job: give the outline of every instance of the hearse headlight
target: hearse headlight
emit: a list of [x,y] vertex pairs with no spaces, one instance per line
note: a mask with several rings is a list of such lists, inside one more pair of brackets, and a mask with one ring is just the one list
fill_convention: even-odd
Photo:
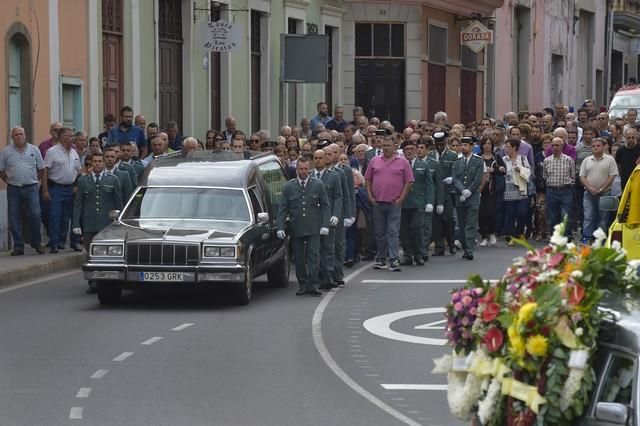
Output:
[[118,257],[122,257],[124,252],[124,248],[123,244],[115,244],[111,245],[107,244],[95,244],[91,246],[91,256],[97,256],[104,257],[109,256]]
[[210,258],[219,257],[235,257],[235,247],[204,246],[204,257]]

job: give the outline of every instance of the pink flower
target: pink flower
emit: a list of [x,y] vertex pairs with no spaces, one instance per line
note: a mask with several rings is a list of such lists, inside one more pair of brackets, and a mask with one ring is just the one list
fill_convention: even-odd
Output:
[[547,263],[548,268],[553,268],[557,266],[562,262],[564,258],[564,254],[562,253],[556,253],[551,257]]
[[472,315],[476,315],[477,313],[477,308],[475,307],[473,307],[469,309],[469,314]]
[[463,309],[463,307],[462,303],[459,302],[454,305],[454,310],[458,312],[461,312]]
[[484,336],[483,340],[487,348],[490,353],[494,352],[500,349],[504,342],[504,336],[500,329],[495,327],[491,327]]
[[465,307],[472,303],[473,299],[469,296],[467,295],[462,298],[462,303]]
[[461,320],[461,324],[464,326],[468,326],[469,324],[469,318],[465,316]]
[[479,296],[483,294],[484,290],[482,287],[479,287],[474,289],[476,294],[477,295]]
[[482,317],[485,322],[490,322],[494,320],[498,315],[500,311],[500,305],[492,302],[492,303],[487,304],[483,312]]

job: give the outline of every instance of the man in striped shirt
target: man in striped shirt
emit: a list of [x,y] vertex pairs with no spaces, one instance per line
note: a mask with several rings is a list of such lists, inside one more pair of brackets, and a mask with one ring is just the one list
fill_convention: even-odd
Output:
[[[73,204],[73,187],[81,167],[80,159],[77,152],[72,148],[73,130],[67,127],[62,127],[58,132],[58,143],[47,151],[44,161],[46,167],[42,183],[42,190],[43,198],[51,202],[50,221],[50,253],[57,253],[59,249],[63,249],[69,229],[69,224],[72,216]],[[71,248],[77,251],[82,251],[77,242],[77,237],[73,237],[71,241]]]
[[[557,137],[552,140],[552,146],[553,154],[545,159],[543,163],[544,177],[546,185],[546,214],[549,227],[551,229],[569,214],[573,205],[574,200],[575,168],[575,162],[567,155],[563,153],[564,141]],[[567,235],[571,235],[570,230],[567,228]]]

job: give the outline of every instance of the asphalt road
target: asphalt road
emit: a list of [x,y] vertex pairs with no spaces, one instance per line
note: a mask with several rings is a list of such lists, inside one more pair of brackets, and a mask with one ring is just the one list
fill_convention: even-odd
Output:
[[448,291],[474,272],[488,279],[498,278],[520,249],[500,248],[481,249],[472,263],[456,257],[432,258],[425,267],[404,267],[402,272],[374,271],[370,265],[359,264],[349,271],[350,281],[345,289],[335,290],[321,298],[296,297],[294,281],[286,290],[256,286],[252,303],[244,308],[231,305],[221,290],[212,295],[126,293],[121,307],[100,306],[95,297],[85,294],[86,285],[79,271],[50,277],[0,292],[0,425],[221,425],[225,426],[432,425],[457,425],[447,411],[444,376],[431,375],[432,359],[449,351],[442,339],[442,307],[448,300]]

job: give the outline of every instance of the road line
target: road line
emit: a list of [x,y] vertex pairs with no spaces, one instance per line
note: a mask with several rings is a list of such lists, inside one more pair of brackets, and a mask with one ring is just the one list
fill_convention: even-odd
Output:
[[44,277],[33,280],[20,284],[8,284],[7,287],[0,289],[0,294],[8,292],[22,288],[27,287],[45,282],[51,280],[62,278],[69,275],[82,273],[77,269],[72,270],[63,272],[55,274],[48,275]]
[[[468,283],[468,280],[449,279],[435,280],[402,280],[404,279],[392,280],[368,279],[370,280],[363,280],[362,283],[365,284],[375,283],[386,284],[464,284]],[[494,283],[500,280],[496,279],[491,280],[483,280]]]
[[184,323],[178,326],[173,328],[172,331],[181,331],[185,329],[194,325],[194,323]]
[[[336,293],[330,293],[321,300],[314,313],[312,321],[312,330],[314,343],[320,355],[325,363],[333,372],[339,378],[348,386],[364,398],[376,406],[402,422],[410,426],[420,426],[420,424],[413,420],[379,399],[356,382],[339,366],[328,350],[324,341],[322,334],[322,320],[324,312],[329,303]],[[371,264],[367,264],[345,277],[345,281],[349,282],[361,273],[370,269]],[[367,366],[361,365],[360,368],[372,368],[371,366]]]
[[92,379],[101,379],[107,374],[109,370],[105,369],[99,369],[92,375],[89,377]]
[[88,387],[84,387],[79,389],[76,395],[76,398],[88,398],[92,388]]
[[81,420],[83,417],[83,407],[71,407],[69,415],[69,419],[76,420]]
[[163,339],[163,337],[153,337],[141,343],[141,345],[147,345],[147,346],[159,341]]
[[381,384],[382,387],[387,390],[447,390],[447,384],[437,384]]
[[125,360],[134,354],[134,352],[124,352],[118,356],[111,361],[120,362],[121,362]]

